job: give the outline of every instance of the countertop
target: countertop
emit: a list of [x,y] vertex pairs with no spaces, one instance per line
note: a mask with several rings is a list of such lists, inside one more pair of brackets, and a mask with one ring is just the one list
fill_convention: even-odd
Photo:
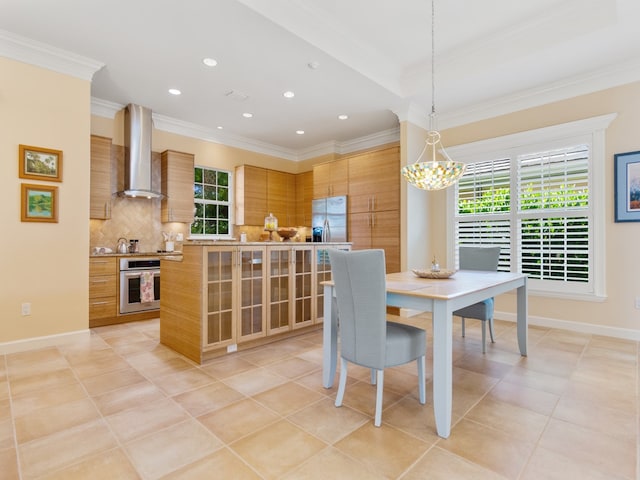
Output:
[[264,241],[244,242],[228,240],[192,240],[184,242],[183,247],[194,246],[235,246],[239,245],[260,246],[276,246],[280,245],[301,246],[341,245],[347,244],[351,246],[352,242],[306,242],[284,241]]
[[91,258],[100,257],[158,257],[162,258],[170,256],[181,256],[183,251],[175,251],[173,252],[149,252],[127,253],[119,253],[115,252],[107,253],[91,253],[90,256]]

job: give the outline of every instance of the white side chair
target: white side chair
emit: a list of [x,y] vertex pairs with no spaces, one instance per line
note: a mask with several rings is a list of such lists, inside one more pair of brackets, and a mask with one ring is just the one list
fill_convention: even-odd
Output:
[[[384,378],[384,369],[416,360],[418,369],[419,400],[421,404],[425,404],[425,371],[426,333],[422,329],[394,322],[386,322],[386,287],[384,250],[364,250],[348,252],[336,250],[329,250],[329,254],[338,308],[341,367],[339,387],[335,402],[336,407],[341,407],[345,391],[348,362],[372,369],[372,383],[377,383],[377,390],[374,425],[378,428],[381,424]],[[374,370],[377,376],[374,381]]]
[[[459,263],[460,269],[465,270],[497,271],[498,267],[500,250],[500,246],[459,246]],[[482,321],[482,354],[486,353],[486,324],[488,323],[489,327],[491,342],[495,344],[494,337],[493,323],[494,309],[494,298],[489,298],[485,300],[458,310],[454,311],[452,315],[462,317],[462,336],[465,337],[465,318],[477,319]]]

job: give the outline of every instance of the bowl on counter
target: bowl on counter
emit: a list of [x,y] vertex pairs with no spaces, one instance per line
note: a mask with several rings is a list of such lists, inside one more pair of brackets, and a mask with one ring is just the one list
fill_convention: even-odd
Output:
[[277,230],[277,234],[284,240],[282,241],[290,241],[290,239],[296,235],[297,235],[297,229],[293,228],[280,228]]

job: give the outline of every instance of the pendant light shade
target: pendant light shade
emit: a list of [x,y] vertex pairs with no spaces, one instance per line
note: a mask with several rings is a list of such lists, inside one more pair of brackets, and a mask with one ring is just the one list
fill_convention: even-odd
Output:
[[440,135],[436,128],[435,93],[435,0],[432,0],[432,53],[431,57],[432,65],[431,71],[432,75],[432,103],[431,114],[429,118],[429,129],[424,148],[415,163],[404,166],[401,170],[402,176],[412,185],[423,190],[438,190],[446,188],[454,184],[464,172],[465,168],[464,163],[453,161],[446,152],[441,142]]

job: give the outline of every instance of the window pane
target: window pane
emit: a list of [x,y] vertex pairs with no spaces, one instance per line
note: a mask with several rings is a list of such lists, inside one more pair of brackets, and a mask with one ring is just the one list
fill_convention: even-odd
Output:
[[214,220],[205,220],[204,225],[204,233],[207,234],[214,234],[218,233],[217,230],[217,222]]
[[206,169],[204,171],[204,179],[203,183],[213,185],[217,184],[216,183],[216,170]]
[[217,218],[217,206],[213,204],[209,204],[205,205],[205,218],[209,219],[213,219]]
[[227,202],[229,198],[228,193],[228,188],[222,187],[218,187],[217,192],[218,200],[222,201]]
[[510,162],[507,158],[502,160],[482,162],[467,164],[464,174],[457,185],[458,203],[458,215],[499,212],[508,212],[510,208]]
[[194,182],[197,183],[202,183],[203,175],[203,169],[201,168],[195,167],[194,170]]
[[198,184],[194,184],[194,198],[197,199],[202,199],[203,197],[203,192],[204,190],[202,185]]
[[220,186],[228,187],[229,185],[229,174],[226,172],[222,172],[218,171],[217,174],[217,184]]
[[216,200],[216,190],[215,186],[204,185],[204,199],[207,200]]

